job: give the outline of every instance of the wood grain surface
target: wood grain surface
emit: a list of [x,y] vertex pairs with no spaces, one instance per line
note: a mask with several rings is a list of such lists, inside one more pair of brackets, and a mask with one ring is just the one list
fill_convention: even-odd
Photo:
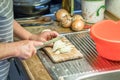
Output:
[[[22,62],[30,78],[30,80],[52,80],[52,79],[47,71],[40,60],[37,56],[38,55],[34,55],[34,56],[26,60],[23,60]],[[40,53],[39,52],[39,54],[40,54]]]
[[50,47],[45,47],[44,49],[53,62],[58,63],[56,62],[61,62],[69,60],[78,59],[76,58],[81,58],[84,56],[80,53],[79,49],[78,51],[77,49],[68,39],[64,37],[65,38],[62,38],[63,43],[65,40],[65,42],[68,41],[66,42],[73,46],[72,50],[70,51],[72,52],[66,53],[54,54],[56,53],[51,50],[54,48]]

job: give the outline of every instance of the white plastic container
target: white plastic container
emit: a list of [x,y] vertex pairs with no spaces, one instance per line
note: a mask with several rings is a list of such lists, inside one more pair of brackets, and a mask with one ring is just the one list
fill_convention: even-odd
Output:
[[91,23],[95,23],[100,21],[104,19],[105,3],[105,0],[82,0],[81,4],[82,10],[82,15],[86,22]]

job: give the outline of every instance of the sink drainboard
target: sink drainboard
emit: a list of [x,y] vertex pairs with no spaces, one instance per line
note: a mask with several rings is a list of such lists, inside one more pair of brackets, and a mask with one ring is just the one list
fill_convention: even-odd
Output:
[[54,80],[74,80],[81,76],[88,74],[101,72],[110,71],[119,70],[120,68],[120,62],[116,62],[110,61],[99,56],[98,55],[96,50],[95,45],[91,38],[90,39],[89,31],[80,31],[82,32],[78,32],[63,34],[71,43],[75,45],[75,47],[85,56],[81,59],[72,60],[68,61],[59,63],[53,63],[50,59],[44,52],[45,51],[38,51],[39,54],[38,55],[40,59],[43,63],[45,67],[53,79]]

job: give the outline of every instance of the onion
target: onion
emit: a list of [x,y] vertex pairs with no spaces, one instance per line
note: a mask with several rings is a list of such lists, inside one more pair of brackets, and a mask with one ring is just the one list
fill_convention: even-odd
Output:
[[83,20],[83,17],[80,15],[77,14],[73,15],[72,19],[73,21],[78,20]]
[[59,49],[63,47],[65,47],[65,43],[61,40],[59,40],[55,42],[53,46],[53,51],[52,49],[53,52],[58,50]]
[[66,17],[71,15],[66,11],[68,10],[63,9],[59,9],[55,14],[55,16],[58,22],[59,21],[60,21],[64,19]]
[[66,28],[71,27],[72,21],[70,16],[65,18],[61,21],[61,26]]
[[61,40],[59,40],[54,43],[52,51],[56,54],[67,53],[71,52],[72,48],[73,50],[73,45],[67,43]]
[[60,52],[63,53],[70,53],[73,48],[73,46],[69,45],[66,46],[60,49]]
[[79,20],[75,20],[74,22],[73,20],[72,27],[71,25],[72,30],[77,31],[79,31],[83,29],[85,24],[84,23],[83,21]]

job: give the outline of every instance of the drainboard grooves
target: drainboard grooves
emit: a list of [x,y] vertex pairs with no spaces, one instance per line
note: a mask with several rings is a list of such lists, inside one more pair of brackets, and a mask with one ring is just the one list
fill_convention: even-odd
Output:
[[[39,57],[50,74],[53,78],[55,80],[59,78],[60,77],[64,77],[64,78],[68,77],[69,79],[70,80],[71,77],[71,80],[77,78],[77,77],[87,73],[92,72],[104,71],[113,70],[120,69],[120,62],[113,62],[105,59],[99,56],[98,55],[95,47],[95,43],[93,41],[90,37],[89,32],[82,32],[78,33],[78,32],[76,33],[64,34],[65,37],[74,45],[75,45],[76,48],[84,55],[83,59],[80,59],[72,60],[60,63],[56,63],[56,64],[52,62],[46,54],[38,54]],[[39,52],[41,52],[40,50]]]

